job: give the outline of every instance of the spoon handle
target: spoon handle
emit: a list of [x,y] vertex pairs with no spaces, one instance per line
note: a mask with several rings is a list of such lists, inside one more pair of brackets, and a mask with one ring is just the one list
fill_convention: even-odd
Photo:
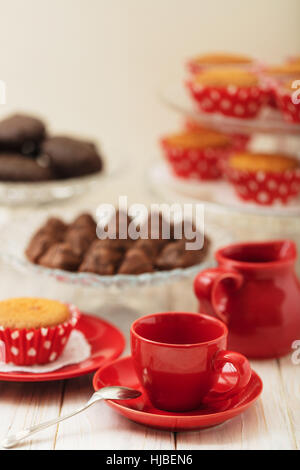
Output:
[[90,400],[87,404],[80,408],[66,415],[35,425],[18,432],[6,438],[1,442],[1,446],[6,449],[14,447],[21,441],[30,436],[53,425],[57,424],[84,411],[92,405],[95,401]]

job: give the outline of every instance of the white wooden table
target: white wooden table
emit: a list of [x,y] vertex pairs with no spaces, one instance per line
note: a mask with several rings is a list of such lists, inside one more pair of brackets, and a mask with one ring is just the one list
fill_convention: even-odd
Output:
[[[25,442],[21,449],[103,449],[116,450],[147,449],[151,450],[200,449],[300,449],[300,365],[294,365],[289,356],[276,361],[253,362],[253,367],[261,377],[264,383],[264,390],[262,396],[254,406],[245,413],[218,427],[197,432],[179,433],[161,432],[135,424],[121,417],[104,403],[97,404],[84,413],[34,436],[32,440]],[[84,404],[92,393],[92,375],[67,381],[43,383],[18,383],[0,382],[0,437],[37,423],[56,417]],[[39,279],[18,273],[6,265],[0,264],[0,298],[22,295],[45,295],[62,298],[69,291],[67,286],[59,286],[43,278]],[[140,188],[135,184],[136,202],[149,202],[150,196],[145,195],[141,178]],[[92,201],[83,199],[72,208],[76,210],[92,207]],[[126,194],[128,183],[125,177],[118,185],[119,194]],[[106,202],[113,199],[110,184],[103,188]],[[112,320],[118,326],[124,329],[124,323],[121,315]],[[35,217],[32,209],[27,217]],[[18,210],[12,215],[18,218]]]

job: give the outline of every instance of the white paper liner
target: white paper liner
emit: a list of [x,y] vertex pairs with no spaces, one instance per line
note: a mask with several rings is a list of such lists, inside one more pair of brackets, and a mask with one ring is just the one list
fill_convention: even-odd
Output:
[[47,364],[41,365],[25,366],[21,366],[13,364],[8,364],[0,362],[0,373],[19,372],[25,372],[38,374],[43,373],[51,372],[62,368],[68,365],[72,365],[77,364],[89,358],[91,354],[91,347],[85,337],[81,332],[77,330],[73,330],[70,335],[68,342],[61,356],[54,362]]

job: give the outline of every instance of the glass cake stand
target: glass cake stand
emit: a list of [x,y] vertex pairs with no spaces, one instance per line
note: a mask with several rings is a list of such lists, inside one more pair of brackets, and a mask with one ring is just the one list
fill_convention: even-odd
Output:
[[1,227],[0,240],[2,249],[0,255],[5,262],[15,268],[20,276],[30,284],[30,293],[43,292],[44,295],[72,302],[85,311],[91,312],[111,320],[116,317],[125,315],[130,323],[133,319],[143,314],[157,311],[180,310],[197,311],[197,302],[193,292],[193,280],[198,272],[214,265],[213,252],[219,247],[231,242],[232,238],[222,230],[216,229],[212,226],[207,226],[205,231],[211,242],[211,248],[206,259],[201,263],[187,268],[136,275],[124,275],[102,276],[90,273],[77,273],[45,268],[29,262],[24,255],[24,250],[31,236],[45,221],[46,217],[41,214],[29,220],[20,218]]
[[[182,179],[173,175],[166,163],[158,163],[149,170],[147,176],[152,192],[169,203],[178,203],[203,204],[205,209],[205,220],[208,224],[230,232],[235,240],[244,241],[288,238],[295,241],[300,254],[300,197],[286,206],[278,204],[271,206],[261,206],[240,200],[235,194],[233,189],[226,181],[202,182]],[[298,259],[297,269],[300,276],[300,259]]]
[[280,136],[293,136],[300,137],[300,125],[286,122],[278,111],[269,107],[264,108],[257,118],[253,119],[241,119],[233,117],[227,117],[220,113],[208,113],[202,112],[198,109],[190,96],[183,83],[178,82],[162,89],[159,93],[160,100],[168,107],[184,116],[191,118],[203,125],[224,132],[231,133],[252,134],[256,133],[263,134],[270,134]]
[[103,181],[110,177],[117,175],[125,168],[125,160],[123,155],[115,149],[103,151],[104,157],[104,170],[100,172],[85,176],[74,178],[36,183],[28,182],[0,182],[0,204],[7,206],[13,206],[39,205],[62,201],[84,194],[100,185]]

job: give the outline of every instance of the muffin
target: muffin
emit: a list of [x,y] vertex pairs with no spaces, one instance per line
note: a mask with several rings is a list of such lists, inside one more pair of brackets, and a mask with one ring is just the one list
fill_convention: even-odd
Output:
[[251,58],[245,55],[229,53],[212,53],[206,54],[199,55],[189,60],[187,65],[190,72],[194,73],[198,73],[205,69],[209,67],[218,67],[227,66],[234,67],[232,66],[244,67],[248,67],[254,62]]
[[[300,123],[300,85],[296,86],[293,81],[290,81],[279,84],[275,87],[275,97],[277,106],[281,112],[284,118],[287,122],[294,123]],[[299,85],[300,83],[300,77],[299,79]]]
[[296,64],[300,65],[300,55],[296,55],[296,56],[289,57],[287,60],[287,63],[292,64]]
[[170,135],[161,139],[161,144],[165,157],[176,176],[187,179],[210,180],[215,180],[222,177],[222,168],[221,161],[228,158],[231,147],[231,139],[227,135],[212,131],[202,130],[204,131],[187,131],[177,134]]
[[76,307],[56,301],[40,298],[12,298],[0,302],[0,341],[4,342],[5,350],[5,362],[25,366],[37,364],[44,364],[55,361],[63,351],[69,338],[71,332],[77,324],[79,316],[79,312]]
[[[237,133],[226,133],[226,135],[230,137],[231,141],[232,148],[237,151],[241,151],[245,150],[251,139],[249,135]],[[210,129],[205,128],[198,122],[191,118],[187,118],[185,121],[184,125],[184,129],[188,131],[199,132],[203,133],[204,132],[210,131]]]
[[271,205],[277,202],[285,204],[298,195],[300,191],[300,165],[298,159],[294,157],[280,154],[248,153],[233,154],[229,160],[226,173],[230,182],[233,184],[237,194],[240,198],[246,201],[252,201],[261,205]]
[[[277,65],[264,67],[262,71],[262,76],[264,81],[269,89],[270,95],[268,103],[271,107],[276,108],[282,109],[282,103],[279,102],[278,97],[278,89],[281,88],[283,92],[286,83],[288,83],[293,80],[300,79],[300,63],[296,61],[295,62],[285,63]],[[290,121],[292,119],[286,118]],[[288,102],[288,96],[286,100]]]
[[300,62],[295,62],[293,63],[287,63],[273,66],[269,66],[264,69],[264,73],[269,76],[276,78],[276,79],[286,81],[290,79],[300,79]]
[[252,118],[256,116],[267,99],[267,88],[256,73],[238,68],[221,67],[219,68],[210,68],[198,74],[191,80],[187,82],[187,86],[199,109],[203,112],[213,113],[218,112],[227,116],[242,118]]

